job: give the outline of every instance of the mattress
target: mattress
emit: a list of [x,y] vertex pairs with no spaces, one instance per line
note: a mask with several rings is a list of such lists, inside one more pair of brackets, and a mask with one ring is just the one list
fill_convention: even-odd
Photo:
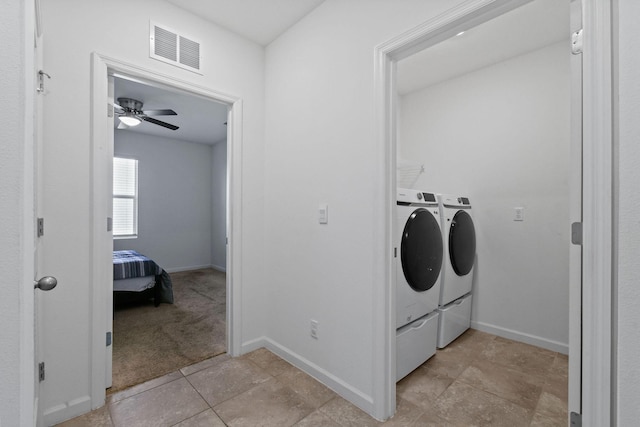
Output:
[[[141,292],[154,287],[157,280],[156,290],[154,298],[159,305],[160,302],[173,303],[173,298],[172,283],[169,274],[151,259],[133,250],[113,251],[113,264],[114,292]],[[129,279],[139,279],[130,281]]]
[[155,285],[155,278],[154,274],[149,276],[137,277],[132,278],[113,280],[113,291],[117,291],[140,292],[149,289],[153,288]]

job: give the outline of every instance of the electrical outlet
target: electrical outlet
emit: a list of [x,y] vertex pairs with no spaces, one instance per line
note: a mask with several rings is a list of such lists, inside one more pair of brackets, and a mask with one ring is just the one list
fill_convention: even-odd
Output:
[[318,336],[318,327],[319,325],[317,320],[315,320],[311,319],[310,324],[310,334],[312,338],[316,339],[320,338]]

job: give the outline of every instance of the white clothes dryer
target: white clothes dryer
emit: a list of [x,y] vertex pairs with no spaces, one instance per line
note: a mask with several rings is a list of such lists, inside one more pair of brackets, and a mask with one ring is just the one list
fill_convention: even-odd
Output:
[[443,260],[443,244],[440,226],[440,216],[437,200],[434,193],[423,191],[398,188],[397,193],[397,222],[395,242],[397,264],[396,271],[396,329],[401,327],[437,309],[439,300],[441,280],[440,276]]
[[438,347],[442,349],[470,327],[472,290],[476,251],[476,236],[470,201],[467,197],[463,197],[442,194],[438,196],[441,219],[444,248],[444,254],[441,292],[439,300],[439,322]]

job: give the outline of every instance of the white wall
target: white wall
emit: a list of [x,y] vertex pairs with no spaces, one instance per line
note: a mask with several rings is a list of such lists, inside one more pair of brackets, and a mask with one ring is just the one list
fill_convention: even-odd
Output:
[[640,207],[640,146],[637,139],[640,134],[640,83],[637,72],[640,67],[640,30],[637,24],[637,18],[640,14],[640,3],[634,0],[617,0],[619,11],[618,15],[619,25],[618,37],[619,49],[619,153],[618,242],[617,325],[618,329],[617,342],[617,409],[617,423],[621,426],[637,424],[640,414],[638,399],[640,395],[640,334],[640,289],[638,285],[640,274],[640,225],[638,218]]
[[33,317],[34,313],[33,262],[34,217],[33,212],[33,101],[34,87],[32,82],[34,21],[32,3],[10,0],[3,3],[3,11],[0,15],[0,37],[3,41],[0,47],[0,92],[4,101],[0,107],[0,197],[0,276],[2,280],[0,287],[0,377],[0,424],[4,426],[19,426],[31,424],[33,409],[34,378]]
[[[559,351],[568,353],[569,206],[568,202],[570,69],[567,43],[562,42],[491,66],[400,97],[398,157],[424,164],[425,170],[416,183],[414,188],[471,197],[477,236],[477,260],[474,281],[472,327]],[[513,222],[514,207],[525,207],[524,222]]]
[[138,159],[138,191],[139,195],[138,208],[138,237],[134,239],[114,239],[114,250],[133,249],[153,259],[163,268],[169,272],[211,267],[212,261],[212,222],[213,224],[211,146],[172,139],[152,136],[123,130],[116,130],[114,138],[114,155]]
[[[44,388],[43,403],[49,423],[85,411],[91,400],[91,310],[90,233],[91,195],[90,110],[91,53],[96,52],[194,85],[239,97],[243,100],[242,155],[242,185],[254,191],[244,193],[242,204],[242,249],[241,281],[243,318],[239,324],[242,343],[264,335],[266,310],[263,262],[263,218],[258,214],[263,208],[264,48],[162,1],[142,0],[84,1],[62,0],[54,2],[42,2],[44,29],[46,40],[45,69],[51,76],[45,101],[45,180],[44,209],[47,222],[46,265],[59,279],[58,289],[44,297],[45,349],[47,361],[47,380]],[[203,76],[149,58],[149,20],[202,40],[201,50]]]
[[[385,260],[376,255],[384,243],[383,231],[375,228],[383,214],[383,207],[375,204],[380,190],[375,183],[384,172],[377,169],[380,146],[375,145],[374,50],[376,46],[461,2],[409,0],[348,1],[328,0],[266,48],[266,124],[265,205],[263,213],[265,221],[265,262],[270,296],[266,302],[272,313],[267,327],[268,336],[280,352],[329,382],[331,386],[366,410],[371,411],[374,391],[374,376],[381,376],[382,372],[374,372],[372,348],[383,338],[373,336],[373,319],[381,314],[373,312],[374,284],[382,280],[373,273]],[[329,204],[329,224],[318,224],[317,211],[320,202]],[[319,321],[319,340],[311,339],[309,332],[310,318]]]
[[221,271],[226,271],[226,220],[227,192],[227,143],[225,141],[213,144],[211,152],[212,178],[212,226],[211,249],[211,263],[213,267]]
[[0,340],[2,344],[0,352],[0,383],[10,385],[0,390],[0,416],[6,419],[5,423],[19,420],[19,395],[11,393],[11,389],[17,390],[20,385],[18,372],[15,368],[20,365],[20,338],[19,331],[20,305],[14,303],[20,300],[20,290],[22,282],[21,269],[13,266],[21,264],[22,257],[28,255],[15,249],[21,247],[22,203],[22,188],[24,184],[21,167],[24,153],[21,145],[25,130],[24,106],[25,88],[24,80],[25,72],[24,65],[13,59],[21,57],[23,31],[22,22],[18,19],[21,15],[20,1],[9,1],[6,15],[1,18],[0,35],[6,40],[0,53],[0,72],[5,77],[0,84],[3,93],[11,99],[20,100],[18,106],[4,105],[0,107],[0,112],[6,124],[13,123],[12,126],[1,126],[0,137],[3,142],[3,154],[0,158],[0,231],[3,243],[0,249],[0,270],[7,286],[0,287],[0,320],[3,326],[0,330]]
[[[312,100],[322,98],[319,106],[325,108],[316,111],[321,121],[327,123],[326,130],[317,137],[310,133],[315,142],[332,142],[338,133],[340,142],[349,143],[356,141],[361,149],[372,137],[371,122],[372,116],[372,98],[367,88],[354,85],[356,89],[352,92],[343,88],[362,77],[368,80],[372,66],[365,58],[374,44],[389,37],[404,28],[404,25],[412,25],[446,7],[446,2],[430,2],[431,12],[426,12],[424,2],[395,2],[394,4],[409,5],[411,14],[400,11],[394,11],[389,2],[365,2],[366,9],[352,10],[349,6],[331,2],[326,6],[330,11],[353,12],[347,17],[341,14],[331,20],[324,11],[309,22],[303,22],[300,28],[294,28],[291,38],[305,32],[311,38],[299,42],[286,37],[273,46],[273,62],[269,75],[270,80],[278,76],[272,73],[279,68],[288,69],[287,60],[293,61],[290,72],[286,73],[289,78],[297,76],[295,70],[303,70],[304,62],[297,59],[274,54],[280,52],[284,55],[289,50],[303,53],[305,44],[314,44],[313,51],[323,55],[314,61],[314,65],[323,65],[322,70],[316,71],[310,66],[311,74],[298,76],[304,81],[290,83],[298,90],[308,88],[311,92]],[[633,425],[640,415],[635,399],[640,393],[640,382],[638,378],[638,361],[636,356],[640,351],[640,341],[636,335],[640,321],[637,308],[640,304],[640,296],[637,292],[636,280],[640,275],[640,268],[635,261],[639,258],[637,211],[640,202],[636,184],[639,179],[636,165],[640,163],[640,154],[635,143],[635,137],[640,131],[640,125],[636,119],[640,113],[639,90],[635,73],[640,64],[640,51],[636,45],[640,35],[633,18],[640,13],[635,0],[617,0],[620,7],[620,26],[618,34],[621,40],[621,51],[619,59],[620,81],[620,93],[624,95],[620,103],[620,167],[619,172],[620,204],[616,212],[620,221],[618,277],[619,309],[617,313],[618,329],[618,356],[617,388],[619,425]],[[0,268],[6,284],[19,282],[24,274],[16,273],[16,269],[22,270],[22,260],[26,260],[24,247],[11,234],[22,217],[26,223],[30,212],[21,207],[19,194],[27,194],[29,190],[21,191],[22,182],[27,184],[34,165],[16,160],[21,149],[31,143],[29,133],[15,109],[6,106],[21,105],[25,100],[25,92],[20,89],[29,86],[22,81],[25,71],[24,53],[29,50],[16,48],[25,40],[20,34],[32,34],[32,14],[23,14],[16,0],[8,0],[3,5],[3,12],[0,16],[0,29],[5,41],[0,50],[2,57],[0,62],[3,78],[0,82],[0,89],[6,102],[0,105],[0,120],[3,125],[0,129],[3,148],[0,158],[0,208],[2,212],[0,223],[3,238],[0,242],[0,250],[3,255]],[[66,89],[72,92],[65,99],[76,96],[84,108],[77,110],[84,122],[88,123],[88,57],[92,45],[99,50],[106,50],[114,56],[123,55],[132,61],[149,64],[144,60],[141,47],[129,49],[119,43],[116,39],[105,38],[103,34],[110,34],[107,27],[112,27],[114,22],[123,22],[122,27],[126,28],[127,21],[145,27],[143,16],[152,13],[156,16],[163,17],[176,16],[177,21],[193,23],[193,18],[188,17],[178,10],[167,11],[166,4],[156,3],[157,12],[145,12],[148,2],[127,3],[136,12],[128,16],[115,12],[120,3],[111,2],[109,8],[97,2],[85,2],[89,5],[58,1],[52,11],[48,2],[43,3],[47,25],[50,29],[49,43],[52,51],[48,59],[48,65],[57,71],[55,86],[56,94],[50,93],[56,100],[48,111],[51,116],[56,108],[63,110],[60,98]],[[14,330],[20,330],[20,335],[28,342],[32,327],[23,316],[13,316],[15,308],[24,303],[15,287],[7,285],[0,287],[1,317],[2,321],[0,354],[3,362],[0,367],[0,415],[3,425],[30,425],[30,417],[20,417],[14,399],[19,383],[28,383],[31,375],[22,373],[16,354],[17,339]],[[62,196],[63,185],[74,182],[70,176],[76,173],[82,180],[88,177],[88,155],[85,148],[89,125],[81,125],[79,129],[71,129],[67,133],[63,121],[56,124],[55,120],[48,125],[55,131],[47,141],[57,149],[63,150],[60,156],[54,156],[60,166],[71,167],[71,173],[65,173],[63,178],[48,184],[49,190],[55,189],[58,197]],[[236,68],[235,78],[232,70],[238,61],[259,62],[253,49],[223,32],[224,45],[229,49],[225,57],[235,58],[227,68],[223,60],[220,64],[224,68],[219,76],[208,81],[214,86],[227,84],[241,94],[249,93],[249,99],[260,98],[254,87],[260,85],[254,71],[260,67]],[[326,73],[332,83],[341,80],[331,71],[332,49],[342,53],[340,57],[345,61],[350,57],[346,54],[350,48],[356,48],[357,65],[352,72],[345,72],[346,82],[335,88],[334,96],[349,94],[346,107],[330,99],[331,93],[325,99],[321,97],[322,88],[309,88],[305,83],[321,81]],[[261,110],[255,111],[251,101],[245,116],[249,121],[245,134],[247,162],[253,173],[259,174],[256,168],[261,171],[261,165],[258,160],[263,154],[261,149],[254,146],[261,141],[257,122],[261,122]],[[289,151],[289,146],[295,147],[295,142],[303,139],[297,136],[307,136],[302,125],[287,130],[285,119],[272,123],[275,128],[268,130],[276,149],[275,153]],[[70,328],[66,333],[56,333],[56,338],[63,340],[62,348],[68,347],[69,351],[58,353],[70,359],[70,364],[88,358],[83,332]],[[308,101],[307,92],[295,96],[295,91],[289,91],[281,97],[274,96],[273,102],[274,113],[270,119],[277,119],[279,113],[289,112],[287,100],[292,97],[296,106],[304,105],[305,114],[297,113],[310,123],[313,107]],[[338,176],[335,180],[367,175],[369,168],[373,168],[371,161],[361,159],[349,151],[349,157],[339,162]],[[88,377],[85,367],[80,366],[67,378],[73,378],[71,386],[67,385],[57,390],[61,394],[59,401],[67,401],[70,397],[86,392]],[[353,328],[360,330],[368,328],[358,321],[358,316],[365,312],[366,321],[372,317],[366,310],[371,292],[364,291],[361,299],[349,301],[355,309],[355,318],[349,319],[344,310],[339,313],[339,320],[352,320]],[[318,24],[333,23],[341,17],[351,20],[353,24],[361,22],[367,12],[372,21],[363,26],[366,31],[361,34],[355,34],[355,27],[348,24],[338,25],[339,33],[336,37]],[[285,159],[278,161],[277,156],[269,161],[271,180],[277,183],[287,183],[289,168]],[[72,209],[82,209],[81,214],[74,214],[74,219],[81,218],[80,224],[87,222],[88,198],[85,185],[74,184],[73,189],[80,188],[80,200],[64,199],[71,202]],[[303,337],[299,335],[287,340],[293,349],[325,364],[328,358],[325,354],[316,358],[302,341]],[[359,180],[357,190],[348,193],[357,195],[360,206],[370,207],[367,197],[375,190],[367,183],[367,179]],[[262,273],[261,263],[252,248],[248,248],[247,256],[255,272],[248,271],[244,278],[250,283],[255,283],[256,276]],[[285,291],[294,289],[291,299],[309,308],[309,304],[300,291],[295,291],[295,277],[289,276],[279,289]],[[86,271],[77,278],[67,281],[66,285],[79,292],[79,301],[87,301],[87,291],[83,290],[87,276]],[[354,266],[354,271],[370,270],[372,259],[364,254]],[[71,296],[67,291],[64,298],[47,302],[55,303],[61,317],[67,316],[65,302]],[[347,125],[345,117],[350,117],[353,111],[357,120],[355,127],[347,136],[355,134],[355,138],[345,137]],[[251,238],[260,233],[260,225],[248,218],[244,226],[249,228]],[[86,321],[88,317],[75,304],[72,310],[72,320]],[[246,203],[251,209],[262,204],[261,194],[254,194]],[[291,307],[281,318],[273,322],[274,327],[288,318],[295,319],[303,316],[295,316]],[[260,332],[253,322],[243,330],[245,335],[257,336]],[[343,188],[334,182],[323,194],[348,192]],[[318,242],[316,252],[326,253],[333,246],[325,241]],[[83,249],[87,248],[88,231],[83,230],[77,238]],[[72,21],[75,27],[81,30],[83,37],[73,37],[71,29],[66,27],[67,21]],[[287,184],[287,190],[294,188],[297,195],[308,186],[306,182],[299,184]],[[315,228],[312,224],[314,214],[309,214],[309,221],[300,225],[306,233]],[[286,131],[286,144],[281,147],[273,135]],[[318,279],[312,279],[297,282],[303,283],[305,291],[318,284]],[[343,51],[340,43],[334,39],[346,34],[351,36]],[[305,210],[315,210],[315,200],[306,195]],[[356,374],[346,376],[346,380],[351,381],[366,369],[355,363]],[[335,142],[328,149],[338,160],[342,154]],[[55,233],[59,238],[71,235],[69,222],[65,220],[63,229],[67,234]],[[330,284],[327,293],[342,296],[338,286]],[[53,203],[56,198],[50,197],[50,209],[64,210],[64,205]],[[343,358],[348,361],[352,360],[354,352],[347,348],[338,350],[347,353]],[[309,188],[314,191],[328,185],[316,180]],[[356,170],[347,173],[348,161],[355,161],[358,166]],[[358,289],[367,288],[361,277],[355,274]],[[82,20],[83,15],[87,17],[104,16],[110,18],[103,20]],[[318,169],[333,165],[324,157]],[[26,228],[20,237],[23,242],[30,241]],[[196,33],[203,30],[203,23],[195,20]],[[249,289],[255,296],[251,301],[265,297],[253,289]],[[287,224],[278,224],[277,231],[289,231]],[[69,262],[61,260],[58,264],[70,271]],[[303,161],[313,160],[313,154],[301,155]],[[278,78],[269,85],[274,89],[280,86]],[[253,77],[237,76],[238,71],[250,73]],[[14,180],[18,186],[5,185],[6,179]],[[323,39],[327,41],[326,49],[319,48]],[[356,217],[355,208],[349,208],[348,213]],[[255,180],[250,179],[249,184],[259,188]],[[282,250],[288,246],[279,244],[275,249]],[[74,79],[79,79],[83,85],[74,85]],[[60,381],[60,374],[54,369],[54,376]],[[288,209],[280,208],[278,214],[286,213]],[[326,262],[328,257],[324,255],[318,262]],[[260,304],[255,304],[254,308],[261,313]],[[72,43],[72,48],[63,46],[68,41]],[[89,28],[97,25],[99,29],[94,32]],[[54,221],[52,230],[61,226]],[[279,167],[285,168],[282,174],[277,173]],[[273,198],[269,205],[276,205],[277,200]],[[291,275],[302,277],[299,270]],[[299,261],[303,256],[297,255],[293,261]],[[343,201],[339,207],[347,207],[347,202]],[[363,360],[368,365],[369,358],[367,354]],[[343,245],[346,241],[342,239],[336,242]],[[329,128],[329,124],[334,127],[333,135]],[[249,86],[242,90],[243,82]],[[326,309],[321,314],[330,315]],[[283,268],[284,261],[277,263]],[[24,133],[17,131],[22,126]],[[278,259],[276,254],[269,259]],[[58,354],[49,352],[51,357]],[[363,7],[362,1],[357,7]],[[74,13],[77,7],[82,9]],[[60,325],[54,329],[60,331]],[[389,19],[384,19],[385,12]],[[230,49],[233,44],[237,49]],[[236,44],[244,45],[243,49]],[[86,260],[80,260],[86,265]],[[29,399],[22,399],[23,403]],[[376,35],[378,29],[381,33]],[[334,114],[335,109],[340,110]]]

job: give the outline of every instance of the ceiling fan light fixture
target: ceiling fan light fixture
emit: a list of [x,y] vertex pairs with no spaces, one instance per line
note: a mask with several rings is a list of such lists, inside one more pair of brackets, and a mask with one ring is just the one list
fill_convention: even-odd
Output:
[[139,118],[133,116],[127,115],[125,116],[120,116],[119,118],[121,122],[128,126],[135,126],[140,125],[141,121]]

